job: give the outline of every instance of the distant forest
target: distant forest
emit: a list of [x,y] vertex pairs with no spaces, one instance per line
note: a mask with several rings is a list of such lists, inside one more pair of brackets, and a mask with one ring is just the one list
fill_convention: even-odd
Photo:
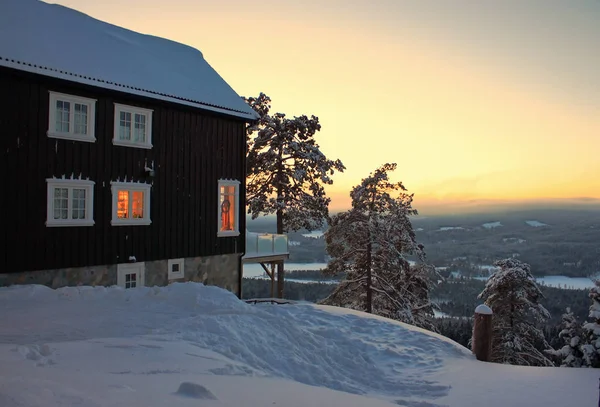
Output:
[[[600,273],[600,209],[592,209],[583,207],[578,209],[548,209],[509,211],[501,213],[487,214],[417,217],[413,218],[413,225],[419,242],[425,245],[428,261],[437,267],[447,267],[448,271],[460,271],[463,276],[482,275],[476,265],[490,265],[498,259],[514,256],[529,264],[534,275],[562,275],[572,277],[587,277]],[[303,236],[307,231],[300,231],[295,233],[289,233],[290,247],[290,263],[327,262],[324,240]],[[274,232],[274,218],[260,218],[248,223],[248,230],[255,232]],[[530,221],[538,227],[532,226],[525,221]]]

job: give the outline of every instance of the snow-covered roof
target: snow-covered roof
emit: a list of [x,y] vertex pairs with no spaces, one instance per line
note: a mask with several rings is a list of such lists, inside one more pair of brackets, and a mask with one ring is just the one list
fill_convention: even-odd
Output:
[[1,0],[0,5],[0,65],[81,83],[201,108],[251,120],[258,116],[207,62],[200,51],[189,46],[162,38],[138,33],[101,21],[69,8],[36,0]]

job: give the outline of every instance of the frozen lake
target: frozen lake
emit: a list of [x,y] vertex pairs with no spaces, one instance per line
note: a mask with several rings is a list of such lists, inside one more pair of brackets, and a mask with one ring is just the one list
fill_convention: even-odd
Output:
[[[545,276],[536,278],[538,284],[554,287],[570,289],[588,289],[594,286],[594,282],[589,278],[581,277],[575,278],[563,276]],[[328,265],[325,263],[285,263],[285,270],[319,270],[324,268]],[[258,277],[263,276],[264,272],[260,264],[246,264],[244,266],[243,277]],[[487,280],[487,277],[476,277],[476,279],[483,280]],[[302,282],[309,282],[305,280]]]
[[[594,282],[590,278],[580,277],[575,278],[571,277],[561,276],[545,276],[536,278],[537,284],[553,287],[568,289],[589,289],[594,286]],[[487,277],[476,277],[476,279],[487,281]]]

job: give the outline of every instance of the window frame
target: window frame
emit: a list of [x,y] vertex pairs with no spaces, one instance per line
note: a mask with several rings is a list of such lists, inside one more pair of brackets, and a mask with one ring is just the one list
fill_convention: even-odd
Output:
[[[117,264],[117,286],[121,287],[125,289],[133,289],[143,287],[145,287],[145,262],[137,262],[133,263],[125,263]],[[126,276],[131,274],[136,274],[136,283],[135,287],[126,287]]]
[[[114,113],[113,117],[114,121],[113,130],[113,137],[112,141],[113,145],[137,148],[149,149],[153,149],[152,140],[152,122],[153,110],[134,106],[117,103],[114,103]],[[136,114],[144,115],[146,118],[146,141],[143,143],[139,142],[122,140],[118,138],[120,126],[120,113],[123,112],[132,113],[132,125]],[[133,136],[133,125],[132,126],[132,138]]]
[[[111,226],[147,226],[152,223],[150,214],[151,184],[132,182],[122,182],[112,181],[111,184],[112,202],[111,211],[112,211],[111,222]],[[143,208],[144,218],[130,218],[124,219],[118,218],[118,191],[125,190],[131,194],[131,192],[137,192],[141,191],[144,192],[144,201]],[[132,202],[130,198],[128,202]],[[132,213],[131,209],[128,213]]]
[[[184,258],[181,258],[177,259],[169,259],[168,262],[168,279],[169,281],[183,279],[185,276],[184,266],[185,264]],[[179,265],[179,271],[177,272],[173,272],[172,270],[172,266],[176,264]]]
[[[45,223],[47,227],[80,227],[93,226],[95,222],[93,217],[94,189],[95,182],[88,180],[64,179],[46,178],[47,190],[47,215]],[[57,188],[68,188],[70,192],[68,198],[68,205],[67,209],[68,219],[53,219],[54,207],[54,190]],[[83,189],[86,191],[85,206],[85,219],[72,219],[72,202],[73,196],[72,189]]]
[[[239,195],[240,185],[240,181],[234,180],[222,179],[218,180],[217,195],[217,237],[235,237],[240,235],[239,226],[239,211],[240,199]],[[234,197],[235,201],[234,206],[235,213],[234,224],[234,230],[230,231],[221,231],[221,186],[234,186]]]
[[[96,143],[95,131],[96,99],[66,94],[53,91],[49,91],[49,111],[47,136],[52,138]],[[65,101],[71,103],[71,105],[78,104],[86,105],[88,107],[87,126],[88,131],[86,135],[75,134],[74,116],[75,114],[74,105],[69,114],[69,132],[60,132],[55,130],[56,120],[56,101]]]

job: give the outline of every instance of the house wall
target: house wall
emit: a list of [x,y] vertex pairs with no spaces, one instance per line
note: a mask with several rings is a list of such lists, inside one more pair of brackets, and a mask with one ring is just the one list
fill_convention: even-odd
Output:
[[[245,123],[237,119],[188,107],[0,67],[0,210],[0,273],[14,273],[38,270],[62,270],[128,262],[129,256],[135,256],[138,263],[177,258],[202,258],[243,252],[245,245],[245,219],[243,198],[245,194]],[[94,192],[94,227],[46,227],[47,195],[46,178],[72,175],[95,181]],[[49,91],[53,91],[97,99],[96,108],[95,143],[48,138]],[[111,181],[125,179],[151,183],[151,226],[111,226],[112,206]],[[152,136],[152,150],[112,145],[114,102],[153,109]],[[222,178],[240,180],[239,237],[217,237],[218,217],[218,180]],[[156,171],[155,178],[147,177],[144,166],[153,162]]]
[[[238,262],[239,254],[226,254],[224,255],[186,258],[184,262],[185,278],[180,280],[168,280],[167,260],[161,260],[145,262],[145,286],[164,286],[174,281],[190,281],[199,282],[208,285],[215,285],[238,294],[240,289]],[[17,284],[39,284],[54,288],[83,285],[90,286],[111,286],[117,284],[117,264],[87,267],[77,267],[38,271],[0,274],[0,286],[5,286]]]

